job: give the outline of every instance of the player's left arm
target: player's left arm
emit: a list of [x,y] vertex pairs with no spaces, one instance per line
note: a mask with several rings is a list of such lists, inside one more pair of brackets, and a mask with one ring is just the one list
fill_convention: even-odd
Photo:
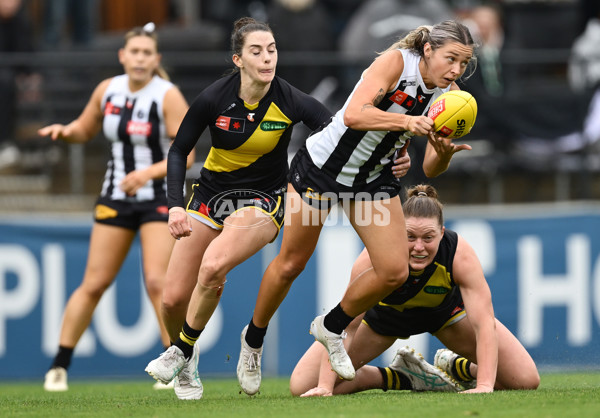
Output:
[[319,101],[313,97],[293,87],[291,87],[291,93],[294,98],[296,118],[304,123],[307,127],[313,131],[319,128],[330,121],[333,114],[328,108]]
[[458,152],[464,150],[472,150],[471,146],[467,144],[456,144],[452,142],[452,139],[442,137],[435,134],[431,133],[427,135],[428,141],[423,162],[423,169],[426,176],[430,178],[437,177],[448,169],[453,155]]
[[463,238],[459,236],[457,248],[452,268],[455,283],[459,286],[464,303],[467,316],[474,329],[476,338],[477,374],[477,387],[469,392],[492,392],[496,379],[498,356],[498,345],[491,293],[487,283],[479,260],[474,250]]
[[[471,146],[467,144],[454,144],[451,139],[445,138],[434,133],[427,134],[428,142],[426,148],[423,164],[423,169],[426,176],[430,178],[437,177],[448,169],[452,158],[455,153],[464,150],[472,150]],[[461,90],[454,81],[451,85],[450,90]]]

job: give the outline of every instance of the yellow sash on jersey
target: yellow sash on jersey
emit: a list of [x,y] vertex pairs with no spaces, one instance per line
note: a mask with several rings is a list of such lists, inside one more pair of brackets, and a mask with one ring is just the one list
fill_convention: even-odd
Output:
[[[378,303],[383,306],[388,306],[401,312],[407,309],[411,309],[417,307],[435,307],[440,305],[446,296],[452,289],[452,284],[450,275],[446,269],[446,267],[436,262],[436,269],[427,281],[425,285],[415,296],[401,305],[397,305],[387,304],[383,302]],[[411,272],[411,276],[409,276],[408,281],[412,277],[420,273]]]
[[216,172],[231,172],[250,165],[264,155],[270,152],[276,147],[285,128],[272,130],[264,130],[260,127],[265,122],[270,122],[270,126],[282,122],[287,128],[292,122],[278,107],[275,103],[271,104],[263,119],[257,128],[247,140],[237,148],[230,150],[221,149],[212,147],[205,162],[204,168]]

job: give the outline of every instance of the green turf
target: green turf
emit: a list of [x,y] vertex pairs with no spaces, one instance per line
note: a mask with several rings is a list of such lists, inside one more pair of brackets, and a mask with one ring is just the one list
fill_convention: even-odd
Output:
[[264,379],[260,394],[251,398],[239,393],[239,388],[235,379],[204,379],[205,393],[201,401],[178,401],[172,391],[153,391],[151,381],[97,381],[93,382],[73,379],[70,383],[70,390],[65,393],[47,393],[43,391],[41,382],[9,384],[0,381],[0,417],[24,416],[147,417],[191,417],[195,416],[218,417],[403,417],[468,417],[472,416],[493,417],[600,417],[600,372],[594,373],[543,374],[540,388],[536,391],[496,392],[492,394],[472,395],[449,393],[424,393],[371,391],[358,394],[328,398],[294,398],[289,395],[287,379]]

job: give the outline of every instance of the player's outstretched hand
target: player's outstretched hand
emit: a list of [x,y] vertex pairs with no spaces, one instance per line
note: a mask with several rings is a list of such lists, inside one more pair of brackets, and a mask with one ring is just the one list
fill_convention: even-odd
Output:
[[60,124],[54,124],[38,129],[38,135],[43,136],[41,137],[49,136],[53,141],[59,139],[63,139],[69,137],[71,134],[70,130],[67,126]]
[[470,150],[473,148],[467,144],[461,144],[457,145],[452,142],[452,140],[433,133],[428,133],[428,140],[438,155],[440,159],[445,160],[450,160],[454,154],[460,151],[465,150]]

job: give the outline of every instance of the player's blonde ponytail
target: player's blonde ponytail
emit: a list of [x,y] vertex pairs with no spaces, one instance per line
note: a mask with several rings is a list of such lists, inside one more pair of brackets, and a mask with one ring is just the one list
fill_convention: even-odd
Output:
[[[468,28],[460,22],[453,20],[446,20],[432,26],[420,26],[410,32],[396,42],[380,54],[397,49],[406,49],[421,57],[424,57],[424,47],[426,43],[430,44],[434,51],[449,42],[456,42],[471,47],[475,50],[478,46],[474,41],[472,36]],[[474,55],[469,63],[471,69],[465,78],[468,78],[475,70],[477,61]]]

